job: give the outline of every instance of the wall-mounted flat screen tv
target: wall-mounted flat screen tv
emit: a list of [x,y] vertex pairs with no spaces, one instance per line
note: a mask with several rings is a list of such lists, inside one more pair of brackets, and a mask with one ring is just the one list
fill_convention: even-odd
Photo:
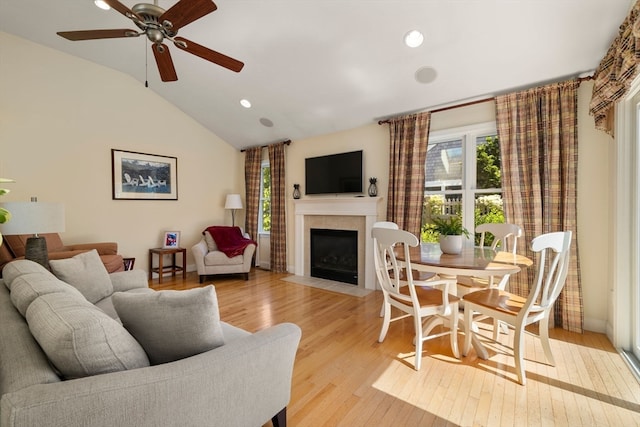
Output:
[[363,192],[363,150],[309,158],[305,158],[305,194],[326,194],[359,193]]

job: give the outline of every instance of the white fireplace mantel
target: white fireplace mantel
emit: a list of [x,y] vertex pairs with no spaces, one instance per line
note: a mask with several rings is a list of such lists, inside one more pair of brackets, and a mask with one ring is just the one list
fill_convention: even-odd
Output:
[[320,197],[316,198],[306,198],[294,200],[295,212],[295,275],[304,276],[306,259],[305,254],[305,245],[308,238],[305,234],[305,216],[357,216],[365,218],[365,253],[364,284],[366,289],[376,289],[375,270],[373,264],[373,246],[370,236],[373,225],[379,218],[379,207],[382,197],[340,197],[330,198]]

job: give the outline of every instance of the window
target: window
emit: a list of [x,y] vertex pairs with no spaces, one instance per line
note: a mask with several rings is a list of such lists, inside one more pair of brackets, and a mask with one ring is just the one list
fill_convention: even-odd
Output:
[[269,233],[271,226],[271,185],[270,164],[267,162],[263,162],[261,166],[260,206],[258,230],[259,233]]
[[[430,133],[425,170],[425,184],[421,239],[426,242],[437,242],[437,235],[432,229],[432,217],[439,215],[457,215],[461,217],[465,227],[473,234],[476,225],[489,222],[504,222],[501,186],[501,161],[497,134],[494,123],[434,132]],[[480,237],[476,236],[476,245]]]

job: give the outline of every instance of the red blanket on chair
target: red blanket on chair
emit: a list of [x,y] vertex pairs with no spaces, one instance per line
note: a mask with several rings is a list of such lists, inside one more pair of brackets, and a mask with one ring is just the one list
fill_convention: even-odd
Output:
[[239,227],[219,226],[211,226],[206,229],[211,235],[219,249],[221,251],[229,258],[242,254],[247,246],[251,244],[258,245],[254,240],[243,237],[242,233]]

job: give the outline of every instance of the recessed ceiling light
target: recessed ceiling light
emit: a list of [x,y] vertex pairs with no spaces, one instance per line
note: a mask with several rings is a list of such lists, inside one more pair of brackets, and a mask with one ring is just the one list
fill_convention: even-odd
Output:
[[241,105],[246,108],[251,108],[251,103],[250,101],[246,99],[242,99],[240,102]]
[[103,0],[94,0],[94,4],[98,7],[104,10],[109,10],[110,8],[110,6]]
[[423,35],[420,31],[416,30],[412,30],[405,34],[404,39],[405,44],[409,47],[410,47],[414,48],[419,46],[423,43],[424,39]]

